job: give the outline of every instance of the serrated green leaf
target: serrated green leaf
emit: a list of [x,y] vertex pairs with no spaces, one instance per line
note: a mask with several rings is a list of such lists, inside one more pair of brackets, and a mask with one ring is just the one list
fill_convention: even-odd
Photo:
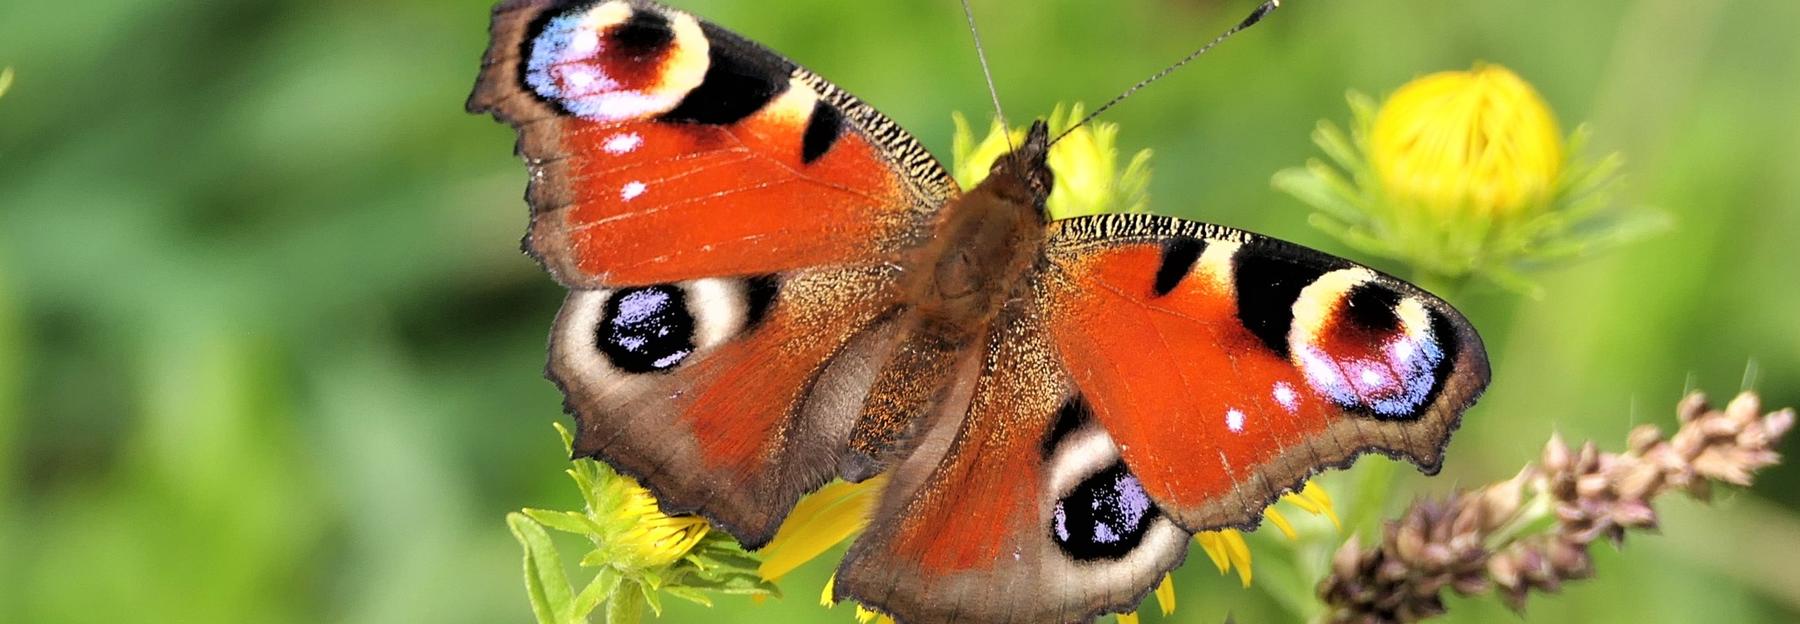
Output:
[[507,515],[508,526],[524,550],[524,572],[528,595],[535,617],[540,624],[566,624],[566,615],[571,612],[573,600],[571,587],[563,570],[560,557],[548,533],[537,522],[519,512]]

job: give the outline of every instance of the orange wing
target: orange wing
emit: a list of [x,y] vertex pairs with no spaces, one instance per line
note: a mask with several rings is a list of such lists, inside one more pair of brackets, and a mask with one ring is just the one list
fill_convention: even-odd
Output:
[[1165,573],[1179,564],[1188,552],[1189,534],[1161,513],[1120,461],[1119,448],[1092,417],[1059,364],[1035,302],[1022,297],[1002,316],[981,352],[966,363],[969,373],[936,413],[928,414],[916,450],[895,468],[869,528],[860,536],[838,570],[836,593],[886,613],[903,615],[908,624],[963,622],[1086,623],[1101,613],[1131,611]]
[[1446,303],[1410,285],[1353,263],[1280,241],[1222,227],[1144,215],[1106,215],[1054,223],[1040,293],[1060,360],[1151,496],[1186,529],[1197,531],[1229,526],[1254,527],[1264,507],[1320,469],[1348,464],[1359,453],[1373,451],[1409,458],[1427,472],[1435,472],[1452,429],[1488,383],[1488,366],[1482,343],[1467,321]]
[[518,151],[531,168],[532,226],[525,245],[563,284],[588,288],[657,284],[710,276],[770,274],[798,268],[872,262],[922,236],[926,218],[959,193],[944,169],[910,136],[877,111],[771,51],[685,13],[644,1],[509,0],[495,8],[491,44],[468,108],[473,112],[490,112],[519,130]]

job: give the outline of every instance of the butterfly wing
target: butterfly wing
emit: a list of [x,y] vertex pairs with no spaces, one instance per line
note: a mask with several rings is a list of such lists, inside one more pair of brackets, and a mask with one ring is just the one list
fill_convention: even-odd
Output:
[[571,292],[552,333],[548,374],[566,393],[568,410],[579,419],[574,454],[601,458],[653,490],[666,513],[702,513],[753,549],[769,540],[797,499],[834,477],[850,431],[880,363],[886,360],[896,339],[885,289],[894,277],[890,269],[809,269],[784,275],[749,278],[707,278],[671,284]]
[[1053,223],[1041,293],[1059,359],[1151,497],[1183,527],[1195,531],[1231,526],[1254,528],[1264,507],[1317,471],[1350,463],[1360,453],[1374,451],[1412,460],[1428,473],[1436,472],[1449,435],[1490,379],[1482,340],[1465,319],[1445,302],[1404,282],[1347,261],[1284,242],[1228,228],[1150,215],[1102,215]]
[[549,376],[561,387],[578,422],[575,453],[601,458],[650,487],[669,513],[700,512],[753,548],[767,541],[799,497],[830,479],[876,368],[892,348],[896,252],[917,243],[934,212],[960,193],[946,172],[912,137],[856,98],[759,45],[682,12],[641,0],[508,0],[495,7],[490,47],[468,108],[490,113],[518,129],[518,150],[531,171],[532,224],[525,248],[571,291],[551,337]]
[[874,109],[768,49],[683,12],[641,0],[507,0],[494,9],[491,44],[468,106],[472,112],[488,112],[518,129],[518,151],[532,171],[527,197],[534,215],[525,247],[563,284],[588,288],[646,285],[725,275],[771,274],[800,268],[872,262],[917,240],[930,214],[959,193],[947,172],[911,136]]
[[1023,297],[994,325],[977,376],[938,412],[930,414],[915,451],[894,469],[872,522],[840,565],[835,586],[837,595],[898,616],[909,624],[952,622],[1087,622],[1100,613],[1131,610],[1165,573],[1184,559],[1190,534],[1162,515],[1119,461],[1119,451],[1078,397],[1073,381],[1062,368],[1036,302]]
[[837,595],[918,622],[1087,622],[1100,613],[1132,611],[1167,571],[1182,563],[1192,532],[1231,526],[1254,528],[1265,506],[1312,474],[1371,450],[1406,457],[1434,471],[1451,430],[1488,381],[1481,339],[1449,305],[1402,282],[1318,252],[1240,231],[1149,215],[1103,215],[1052,223],[1044,259],[1027,294],[1014,298],[989,337],[981,370],[963,399],[930,416],[916,451],[896,468],[874,520],[838,569]]

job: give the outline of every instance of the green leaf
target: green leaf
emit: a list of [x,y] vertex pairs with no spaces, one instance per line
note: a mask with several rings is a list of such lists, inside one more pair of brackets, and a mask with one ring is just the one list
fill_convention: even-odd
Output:
[[669,595],[710,608],[715,606],[711,599],[699,591],[683,587],[671,587],[665,590]]
[[701,562],[703,568],[727,568],[750,571],[754,571],[760,567],[761,561],[736,547],[735,542],[731,542],[732,548],[698,548],[690,554],[690,558],[697,559]]
[[639,585],[644,602],[658,618],[662,615],[661,591],[654,589],[649,585]]
[[578,562],[579,566],[585,568],[605,567],[611,565],[614,561],[613,553],[606,550],[597,549],[589,552]]
[[762,579],[758,574],[732,573],[715,578],[695,577],[684,580],[683,585],[690,588],[701,589],[714,592],[731,594],[780,596],[781,594],[777,585]]
[[541,525],[521,513],[510,513],[507,517],[508,526],[524,550],[523,564],[527,591],[534,615],[540,624],[565,624],[573,603],[571,586],[563,570],[560,557],[548,534]]
[[613,594],[622,581],[622,577],[609,570],[600,570],[582,591],[574,598],[569,615],[571,620],[588,621],[588,616],[598,608],[607,597]]
[[1313,134],[1313,142],[1335,162],[1340,166],[1348,170],[1360,168],[1362,160],[1359,153],[1345,133],[1334,124],[1327,121],[1320,121]]
[[638,624],[642,620],[644,605],[644,597],[649,591],[640,585],[630,582],[622,582],[614,587],[606,601],[607,608],[605,620],[607,624]]
[[531,508],[527,508],[522,512],[543,526],[560,531],[580,535],[596,536],[603,532],[603,528],[593,519],[585,514],[575,512],[546,510]]

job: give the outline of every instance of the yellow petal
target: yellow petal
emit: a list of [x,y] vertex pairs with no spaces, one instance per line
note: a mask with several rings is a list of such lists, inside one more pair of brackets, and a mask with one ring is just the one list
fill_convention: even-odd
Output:
[[1252,579],[1251,554],[1247,544],[1239,530],[1228,529],[1220,532],[1221,540],[1230,559],[1232,566],[1236,568],[1240,577],[1243,587],[1247,588],[1251,586]]
[[1166,616],[1172,614],[1176,607],[1176,600],[1175,589],[1172,578],[1172,574],[1166,573],[1162,581],[1155,591],[1155,595],[1163,615]]
[[1196,540],[1221,574],[1227,573],[1230,568],[1230,558],[1220,540],[1219,532],[1207,531],[1195,534]]
[[1295,530],[1286,518],[1275,507],[1270,507],[1265,512],[1265,518],[1282,532],[1284,536],[1291,540],[1297,540],[1298,536]]
[[829,577],[827,582],[824,586],[820,598],[820,604],[825,607],[830,608],[836,605],[833,594],[835,583],[835,574]]
[[857,621],[863,624],[868,624],[871,622],[880,622],[880,624],[895,624],[891,617],[881,614],[858,605],[856,608],[856,616]]
[[1301,498],[1310,501],[1318,508],[1320,513],[1327,517],[1337,528],[1342,529],[1341,521],[1334,510],[1333,502],[1326,490],[1309,480],[1302,489]]
[[1116,614],[1117,623],[1122,624],[1139,624],[1139,618],[1136,612]]
[[879,476],[860,483],[834,482],[801,500],[762,553],[763,561],[758,573],[766,580],[775,581],[857,533],[867,524],[869,512],[886,480],[886,476]]

